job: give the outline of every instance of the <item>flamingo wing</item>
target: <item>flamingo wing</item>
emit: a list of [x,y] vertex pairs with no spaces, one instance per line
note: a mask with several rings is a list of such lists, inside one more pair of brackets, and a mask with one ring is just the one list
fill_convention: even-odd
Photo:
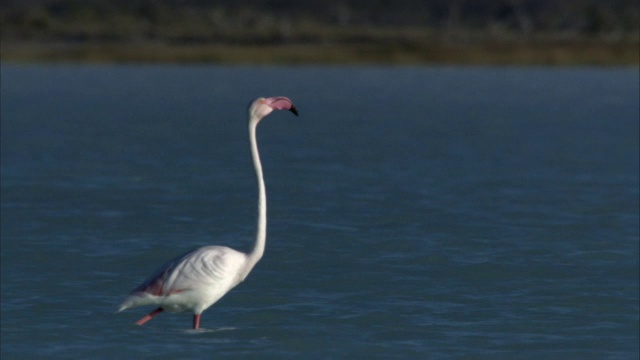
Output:
[[208,246],[200,248],[177,257],[169,261],[159,268],[152,276],[131,292],[121,305],[119,311],[138,306],[149,305],[159,305],[173,311],[179,311],[191,309],[195,312],[202,311],[210,306],[242,280],[241,271],[246,261],[246,255],[230,248],[217,246]]

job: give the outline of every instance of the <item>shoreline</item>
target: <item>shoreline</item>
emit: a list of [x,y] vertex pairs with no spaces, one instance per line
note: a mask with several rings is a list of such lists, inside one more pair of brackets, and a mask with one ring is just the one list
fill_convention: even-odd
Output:
[[92,42],[79,43],[57,42],[48,43],[36,42],[20,42],[3,40],[1,44],[0,60],[4,62],[21,63],[54,63],[58,62],[101,63],[195,64],[199,63],[253,65],[358,65],[433,65],[556,66],[638,66],[640,62],[640,43],[636,41],[538,41],[518,42],[482,41],[462,44],[417,42],[401,43],[391,42],[339,43],[289,43],[261,45],[220,43],[176,44],[149,41],[100,43]]

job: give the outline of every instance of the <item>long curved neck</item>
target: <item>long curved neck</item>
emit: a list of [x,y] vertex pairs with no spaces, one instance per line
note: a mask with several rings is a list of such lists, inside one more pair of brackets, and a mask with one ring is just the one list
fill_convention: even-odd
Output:
[[247,255],[248,262],[247,267],[247,273],[251,270],[256,263],[260,260],[264,252],[266,240],[266,231],[267,221],[266,214],[267,210],[266,195],[266,191],[263,176],[262,167],[259,154],[256,137],[256,128],[259,122],[253,118],[249,120],[249,137],[251,150],[251,154],[257,180],[258,190],[258,213],[256,234],[255,241],[253,248]]

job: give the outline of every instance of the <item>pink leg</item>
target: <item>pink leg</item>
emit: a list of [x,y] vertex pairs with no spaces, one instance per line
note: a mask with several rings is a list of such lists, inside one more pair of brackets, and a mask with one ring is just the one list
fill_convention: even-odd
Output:
[[136,322],[137,325],[142,325],[147,322],[160,313],[164,311],[164,309],[160,307],[156,309]]
[[193,329],[199,329],[200,325],[200,322],[201,314],[194,314],[193,321]]

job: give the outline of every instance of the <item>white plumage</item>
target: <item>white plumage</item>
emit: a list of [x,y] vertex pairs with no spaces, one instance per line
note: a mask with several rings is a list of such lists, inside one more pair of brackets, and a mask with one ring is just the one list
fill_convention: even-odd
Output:
[[266,241],[266,192],[256,138],[256,127],[262,119],[274,110],[288,110],[297,115],[297,110],[289,98],[283,97],[273,97],[269,98],[258,98],[249,105],[249,135],[252,157],[258,185],[258,216],[255,243],[252,250],[246,254],[224,246],[205,246],[177,257],[164,264],[149,278],[126,297],[120,306],[118,312],[137,306],[154,305],[159,307],[135,323],[142,325],[164,310],[175,312],[190,311],[194,313],[193,328],[199,329],[201,313],[215,303],[230,290],[243,281],[263,255]]

